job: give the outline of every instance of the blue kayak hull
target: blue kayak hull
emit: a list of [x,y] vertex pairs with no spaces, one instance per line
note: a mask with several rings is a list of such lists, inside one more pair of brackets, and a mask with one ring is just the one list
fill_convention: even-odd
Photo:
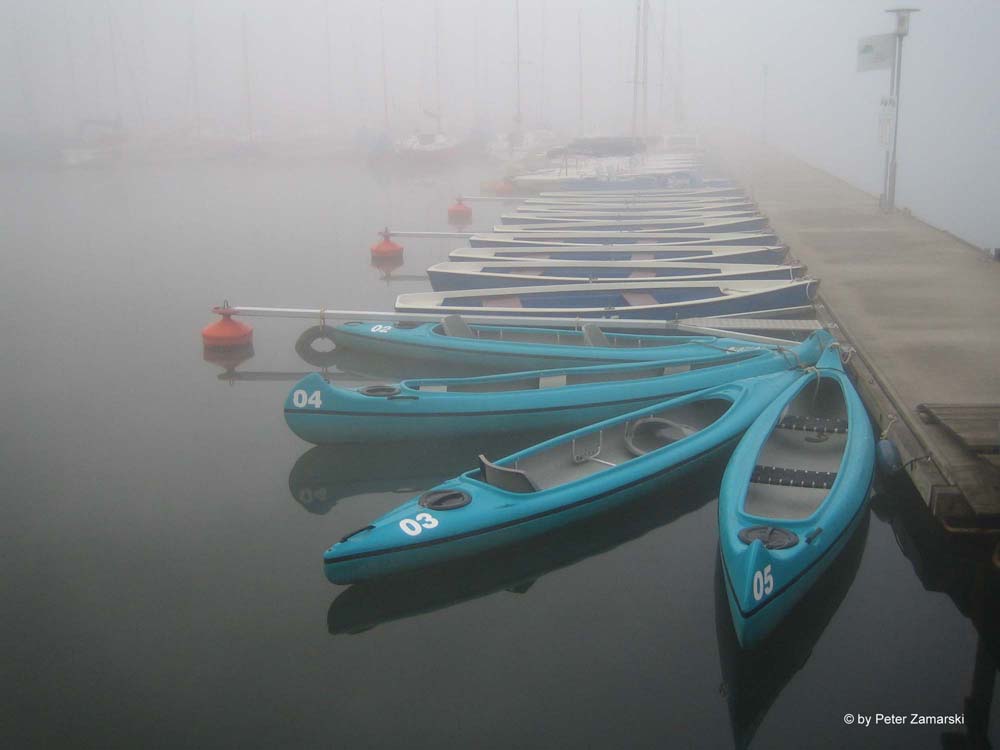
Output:
[[[841,365],[839,351],[829,348],[821,357],[814,371],[805,373],[774,400],[750,426],[731,457],[722,481],[718,505],[720,546],[726,589],[735,630],[742,647],[753,647],[771,633],[834,560],[867,513],[875,466],[875,442],[868,414]],[[767,530],[763,539],[754,531]]]
[[[473,366],[498,372],[508,372],[630,362],[682,360],[696,356],[725,356],[724,349],[739,346],[750,348],[756,346],[736,339],[718,339],[708,336],[683,336],[615,334],[609,336],[626,341],[662,341],[662,345],[597,347],[585,345],[579,332],[559,331],[561,335],[579,344],[533,343],[507,339],[483,338],[468,339],[444,335],[439,324],[429,323],[403,329],[392,323],[353,322],[336,326],[330,334],[337,347],[379,356],[408,358],[466,367]],[[556,329],[521,328],[473,326],[473,330],[515,330],[521,333],[556,334]]]
[[573,523],[581,521],[611,510],[636,499],[663,485],[680,478],[707,463],[725,456],[735,446],[736,438],[727,443],[709,450],[683,465],[673,467],[659,475],[647,478],[626,489],[602,497],[590,497],[579,503],[509,525],[493,528],[480,533],[415,549],[411,547],[368,557],[325,564],[324,568],[327,579],[335,584],[348,584],[393,574],[483,552],[523,541]]
[[[489,464],[489,475],[484,464],[415,497],[340,540],[324,553],[324,570],[331,582],[349,583],[437,563],[528,538],[618,506],[727,452],[768,403],[798,377],[794,370],[737,381],[678,397],[555,437]],[[677,414],[691,421],[693,431],[637,453],[621,454],[623,437],[631,424]],[[505,471],[523,477],[523,481],[514,487],[497,476]],[[607,433],[609,461],[598,459]],[[587,451],[581,462],[578,450]],[[592,459],[598,463],[582,466]]]
[[[511,432],[560,431],[604,420],[684,394],[746,378],[772,374],[816,362],[830,334],[819,331],[793,349],[780,352],[757,349],[729,353],[729,361],[701,367],[704,361],[623,364],[526,372],[468,378],[433,378],[408,380],[378,388],[378,395],[372,395],[370,388],[349,389],[336,387],[314,372],[291,387],[283,412],[290,429],[303,439],[316,444],[474,436]],[[542,386],[555,377],[560,385]]]

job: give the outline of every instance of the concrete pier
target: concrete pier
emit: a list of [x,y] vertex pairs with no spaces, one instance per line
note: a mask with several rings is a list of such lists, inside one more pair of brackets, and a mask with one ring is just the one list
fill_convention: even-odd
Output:
[[[793,255],[809,266],[809,274],[822,279],[820,317],[837,326],[836,332],[858,351],[851,365],[863,398],[881,427],[899,448],[908,473],[936,516],[955,531],[1000,529],[1000,473],[997,468],[1000,424],[990,424],[986,407],[1000,405],[1000,264],[978,249],[903,212],[885,213],[879,209],[878,198],[787,155],[761,144],[716,137],[711,144],[722,172],[739,180],[759,205]],[[941,414],[964,413],[967,418],[947,425],[922,404],[948,406]],[[962,425],[976,423],[976,439],[963,439]]]

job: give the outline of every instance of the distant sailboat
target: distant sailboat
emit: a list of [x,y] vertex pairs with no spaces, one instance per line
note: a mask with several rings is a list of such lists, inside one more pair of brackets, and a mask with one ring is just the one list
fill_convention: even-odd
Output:
[[440,27],[439,8],[435,5],[434,14],[435,42],[435,102],[433,111],[424,110],[424,114],[433,120],[435,124],[434,130],[429,132],[419,130],[411,135],[396,142],[394,150],[395,154],[400,160],[418,163],[441,163],[459,155],[460,145],[457,139],[443,132],[442,123],[442,105],[440,85]]

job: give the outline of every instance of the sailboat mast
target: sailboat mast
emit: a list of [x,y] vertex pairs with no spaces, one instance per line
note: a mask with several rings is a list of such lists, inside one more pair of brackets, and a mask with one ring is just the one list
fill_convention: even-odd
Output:
[[578,10],[578,93],[579,97],[578,128],[579,135],[583,137],[584,129],[584,100],[583,77],[583,33],[582,10]]
[[242,16],[242,44],[246,107],[247,122],[248,140],[252,141],[254,136],[252,100],[248,50],[247,27],[247,16],[245,11]]
[[109,5],[107,17],[110,53],[112,62],[114,98],[117,122],[119,126],[122,124],[122,114],[120,94],[119,76],[117,55],[113,25],[112,20],[112,12]]
[[521,107],[521,87],[520,64],[521,59],[520,52],[520,34],[519,11],[519,0],[515,0],[515,65],[516,87],[516,99],[515,122],[517,129],[520,130],[522,116]]
[[631,124],[631,135],[634,145],[636,144],[638,135],[638,114],[639,84],[641,41],[641,27],[642,5],[643,0],[636,0],[635,46],[635,51],[632,81],[633,85],[632,119]]
[[192,79],[192,97],[195,131],[199,136],[201,133],[201,119],[199,65],[199,60],[197,38],[196,5],[192,5],[191,16],[190,60]]
[[681,22],[680,7],[678,4],[676,12],[677,44],[676,43],[677,73],[674,88],[675,105],[674,112],[676,124],[682,126],[685,121],[683,90],[683,40]]
[[667,49],[667,41],[666,37],[667,29],[666,21],[667,11],[667,5],[666,0],[662,3],[661,20],[661,32],[660,39],[661,43],[660,56],[659,92],[658,117],[661,130],[665,127],[665,118],[664,116],[665,98],[666,61]]
[[434,12],[435,38],[435,114],[437,126],[436,131],[438,134],[442,133],[441,91],[440,84],[440,22],[439,5],[435,3]]
[[332,55],[330,33],[330,2],[328,0],[325,4],[324,30],[325,46],[326,68],[326,80],[328,115],[328,129],[332,133],[334,120],[333,74],[332,69]]
[[541,0],[541,36],[540,89],[541,91],[539,113],[540,126],[545,128],[546,122],[546,91],[545,68],[546,36],[546,5],[544,0]]
[[387,78],[386,48],[384,14],[384,0],[380,4],[381,49],[381,61],[382,83],[383,103],[384,125],[384,130],[386,134],[389,132],[389,108]]
[[642,44],[643,49],[642,54],[642,110],[641,133],[643,138],[648,137],[648,40],[650,5],[649,0],[643,0],[643,16],[642,29],[643,33]]

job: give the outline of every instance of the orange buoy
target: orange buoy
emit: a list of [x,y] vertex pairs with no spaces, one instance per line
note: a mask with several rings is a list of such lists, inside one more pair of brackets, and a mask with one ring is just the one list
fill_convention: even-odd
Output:
[[392,241],[390,232],[387,227],[378,234],[383,238],[370,248],[372,257],[400,257],[405,249],[400,245]]
[[464,203],[461,197],[458,197],[453,205],[449,207],[447,213],[449,223],[453,225],[462,226],[468,225],[471,221],[472,217],[472,211],[470,207]]
[[494,193],[499,196],[513,195],[515,186],[509,179],[503,179],[494,184]]
[[252,344],[253,328],[249,325],[232,319],[233,312],[227,300],[222,307],[213,308],[213,312],[222,316],[220,320],[210,324],[202,329],[203,344],[207,347],[227,348],[248,346]]

